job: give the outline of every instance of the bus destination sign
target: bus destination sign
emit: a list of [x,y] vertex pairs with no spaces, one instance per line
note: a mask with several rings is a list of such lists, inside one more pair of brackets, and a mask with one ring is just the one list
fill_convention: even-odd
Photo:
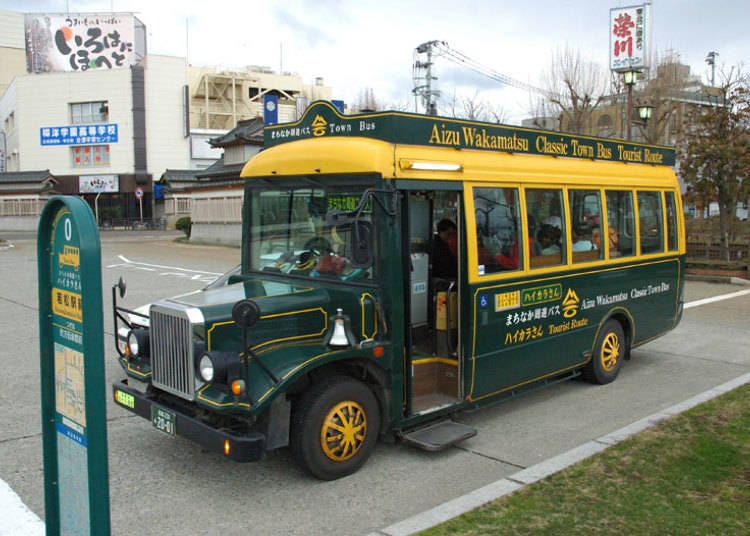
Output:
[[298,122],[273,125],[267,125],[264,130],[265,147],[302,139],[336,136],[356,136],[383,140],[392,143],[529,154],[672,166],[676,163],[674,148],[633,143],[611,138],[597,138],[559,132],[535,130],[519,127],[392,111],[348,115],[342,115],[329,101],[317,101],[310,106]]

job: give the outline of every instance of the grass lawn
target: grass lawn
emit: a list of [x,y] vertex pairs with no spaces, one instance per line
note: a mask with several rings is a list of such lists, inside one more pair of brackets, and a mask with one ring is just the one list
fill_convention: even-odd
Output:
[[602,534],[719,535],[750,534],[750,385],[745,385],[648,430],[546,479],[422,533],[429,536],[444,535]]

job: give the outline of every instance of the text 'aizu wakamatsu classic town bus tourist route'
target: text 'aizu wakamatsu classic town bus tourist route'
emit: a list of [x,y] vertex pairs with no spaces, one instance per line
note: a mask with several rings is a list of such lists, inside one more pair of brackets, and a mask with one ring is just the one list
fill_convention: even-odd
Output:
[[107,448],[102,309],[101,260],[98,230],[91,209],[81,197],[55,196],[45,205],[38,227],[39,320],[42,420],[45,492],[45,522],[47,535],[110,535],[109,484]]
[[113,386],[118,405],[149,420],[165,434],[183,436],[236,461],[256,461],[268,450],[287,446],[300,466],[317,478],[333,479],[355,472],[368,458],[378,439],[403,440],[429,450],[440,450],[477,433],[450,419],[454,413],[511,398],[530,390],[581,375],[600,385],[614,380],[632,349],[676,327],[682,314],[685,247],[680,191],[672,168],[675,152],[669,148],[398,112],[342,115],[328,102],[316,102],[297,123],[265,126],[266,148],[246,164],[241,269],[218,287],[152,303],[146,315],[116,306],[119,357],[126,378]]

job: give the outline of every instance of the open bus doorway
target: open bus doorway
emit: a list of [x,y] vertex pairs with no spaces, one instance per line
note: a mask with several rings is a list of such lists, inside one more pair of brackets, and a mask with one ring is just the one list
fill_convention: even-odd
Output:
[[408,368],[410,386],[409,414],[428,413],[452,405],[461,400],[459,306],[460,285],[464,251],[460,193],[455,191],[417,191],[408,193],[407,200],[409,255],[409,298],[408,333],[410,338]]

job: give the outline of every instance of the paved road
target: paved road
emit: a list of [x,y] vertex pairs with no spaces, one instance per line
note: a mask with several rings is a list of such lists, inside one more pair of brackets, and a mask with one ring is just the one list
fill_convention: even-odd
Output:
[[[423,511],[613,431],[738,376],[750,372],[749,295],[688,308],[679,327],[666,336],[634,351],[614,384],[598,387],[574,380],[495,407],[459,417],[479,430],[477,437],[443,453],[429,454],[401,445],[380,444],[364,468],[354,475],[334,482],[316,482],[298,471],[285,452],[273,453],[258,464],[236,464],[210,454],[179,438],[172,440],[152,429],[150,423],[126,413],[107,401],[113,534],[170,535],[199,534],[245,535],[249,534],[364,535]],[[1,319],[0,382],[0,476],[36,514],[44,514],[39,402],[39,366],[37,332],[36,243],[22,238],[0,253],[0,315]],[[121,274],[128,283],[127,304],[134,306],[161,297],[200,288],[205,281],[238,263],[238,249],[179,245],[157,234],[101,235],[105,316],[111,308],[108,290]],[[687,302],[738,291],[740,286],[691,282],[687,288]],[[122,374],[113,357],[111,320],[105,317],[108,383]]]

